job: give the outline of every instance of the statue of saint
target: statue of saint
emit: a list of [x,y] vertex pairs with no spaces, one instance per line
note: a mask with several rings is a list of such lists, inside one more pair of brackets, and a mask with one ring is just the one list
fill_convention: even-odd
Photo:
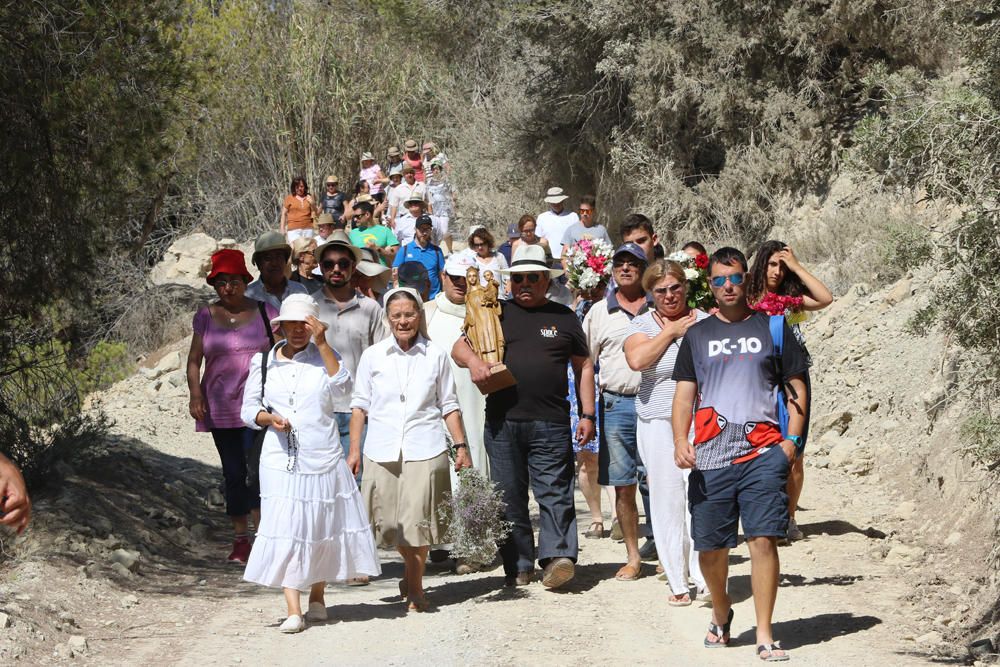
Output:
[[485,286],[480,283],[478,267],[470,267],[466,273],[466,294],[465,298],[466,310],[463,331],[476,354],[484,361],[499,364],[493,368],[494,380],[479,388],[485,394],[517,383],[503,364],[505,345],[500,319],[499,285],[494,279],[491,271],[484,272]]

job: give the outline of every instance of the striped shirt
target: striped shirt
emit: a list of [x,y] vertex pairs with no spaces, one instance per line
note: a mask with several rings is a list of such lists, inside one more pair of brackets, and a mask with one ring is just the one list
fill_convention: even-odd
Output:
[[[641,380],[636,399],[636,412],[638,417],[645,420],[667,419],[671,417],[672,405],[676,383],[672,378],[674,365],[683,338],[678,338],[671,343],[655,364],[641,371]],[[652,339],[661,332],[661,328],[654,318],[654,311],[651,310],[631,320],[626,331],[625,339],[639,332]],[[694,310],[698,322],[710,316],[699,310]]]

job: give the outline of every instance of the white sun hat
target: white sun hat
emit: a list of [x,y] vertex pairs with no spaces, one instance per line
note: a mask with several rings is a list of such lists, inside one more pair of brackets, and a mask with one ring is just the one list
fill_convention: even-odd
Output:
[[513,273],[546,272],[553,278],[561,275],[565,272],[561,269],[550,268],[547,263],[545,250],[539,244],[531,245],[521,244],[515,249],[510,267],[505,269],[501,269],[501,273],[509,274]]
[[270,321],[272,328],[277,327],[281,321],[296,321],[305,322],[308,316],[319,318],[319,310],[318,303],[310,295],[304,294],[292,294],[285,298],[281,305],[279,315]]
[[458,277],[465,277],[469,268],[478,267],[474,258],[467,253],[453,253],[445,260],[444,270],[447,275]]
[[550,204],[560,204],[568,198],[561,187],[553,187],[548,189],[544,201]]

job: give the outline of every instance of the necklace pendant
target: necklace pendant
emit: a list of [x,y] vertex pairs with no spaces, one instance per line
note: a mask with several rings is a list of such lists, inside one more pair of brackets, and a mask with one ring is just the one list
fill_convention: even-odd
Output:
[[402,393],[401,392],[399,396],[400,402],[406,403],[405,402],[405,395]]
[[289,404],[290,406],[294,406],[295,403],[294,396],[293,396],[289,398]]

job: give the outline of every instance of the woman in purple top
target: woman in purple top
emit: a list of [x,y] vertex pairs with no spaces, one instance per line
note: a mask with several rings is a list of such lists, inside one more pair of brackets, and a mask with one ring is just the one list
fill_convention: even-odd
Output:
[[[273,342],[269,321],[278,314],[273,308],[245,296],[246,285],[252,278],[246,267],[243,252],[231,249],[223,249],[213,254],[207,282],[215,288],[219,300],[199,309],[193,319],[193,335],[187,363],[187,378],[190,395],[189,412],[196,421],[196,432],[211,432],[222,463],[225,490],[226,512],[231,518],[235,534],[233,548],[227,561],[246,564],[251,548],[248,533],[248,514],[253,514],[254,524],[259,524],[260,490],[248,488],[246,481],[247,466],[246,453],[253,442],[254,432],[243,424],[240,414],[244,387],[253,355],[268,349]],[[203,359],[205,367],[203,376],[201,370]]]

